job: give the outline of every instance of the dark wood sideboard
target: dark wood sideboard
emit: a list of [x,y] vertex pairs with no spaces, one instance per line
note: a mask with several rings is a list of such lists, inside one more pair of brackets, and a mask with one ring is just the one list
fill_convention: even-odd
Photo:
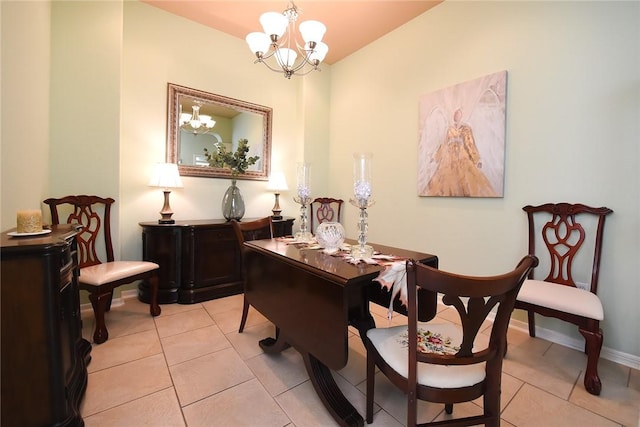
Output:
[[80,414],[79,407],[87,386],[87,365],[90,360],[91,344],[82,338],[82,330],[77,279],[79,274],[77,259],[76,230],[72,225],[52,226],[52,232],[46,235],[22,237],[11,237],[5,231],[1,236],[1,425],[6,426],[80,426],[84,424]]
[[[242,269],[240,248],[231,223],[223,219],[177,221],[173,224],[161,224],[157,222],[142,222],[143,259],[160,264],[158,302],[162,304],[175,303],[190,304],[241,293],[243,292]],[[292,234],[294,218],[286,217],[281,220],[274,220],[274,237]],[[150,285],[144,281],[138,285],[138,296],[141,301],[149,303],[151,295]],[[242,221],[252,221],[251,217]]]

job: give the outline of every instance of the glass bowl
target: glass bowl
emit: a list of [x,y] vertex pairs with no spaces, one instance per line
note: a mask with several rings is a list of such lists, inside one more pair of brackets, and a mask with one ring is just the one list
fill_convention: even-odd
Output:
[[318,243],[325,251],[329,253],[338,251],[343,245],[345,237],[345,231],[342,225],[337,222],[324,222],[317,227],[315,236]]

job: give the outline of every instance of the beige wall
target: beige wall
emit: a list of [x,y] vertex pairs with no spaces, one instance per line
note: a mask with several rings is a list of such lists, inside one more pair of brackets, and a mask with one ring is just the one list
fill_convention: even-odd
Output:
[[[280,170],[285,173],[290,187],[295,186],[295,162],[303,160],[306,155],[304,146],[309,143],[305,129],[312,126],[322,129],[319,133],[328,134],[327,121],[315,125],[315,119],[305,119],[299,107],[302,87],[306,79],[287,79],[266,69],[260,64],[253,64],[250,52],[244,41],[167,13],[161,10],[139,2],[124,2],[124,42],[122,56],[122,129],[120,150],[122,216],[121,239],[123,257],[134,258],[141,256],[140,230],[137,222],[155,220],[162,205],[161,191],[146,186],[152,165],[165,160],[166,110],[166,86],[169,82],[263,105],[273,107],[272,170]],[[221,199],[231,181],[224,179],[214,179],[183,177],[184,188],[171,192],[171,204],[175,219],[221,218]],[[274,201],[273,193],[265,192],[267,181],[240,181],[239,185],[246,203],[246,217],[260,217],[270,214]],[[284,215],[295,216],[298,211],[289,194],[282,194],[281,201]],[[316,100],[322,104],[327,104],[329,91],[325,90]],[[318,165],[321,170],[327,170],[326,159]],[[187,45],[197,40],[197,51]],[[331,70],[328,66],[323,72],[328,78]],[[323,174],[319,173],[315,178],[322,183]]]
[[[512,267],[526,253],[524,205],[548,202],[578,202],[611,208],[616,212],[607,219],[599,292],[605,307],[604,346],[637,356],[635,362],[640,364],[640,334],[629,332],[629,325],[640,325],[640,284],[635,270],[640,258],[640,174],[639,170],[640,100],[640,29],[638,22],[640,3],[634,2],[445,2],[332,67],[331,94],[330,185],[333,194],[347,198],[351,192],[351,154],[357,150],[371,151],[374,156],[374,205],[369,211],[370,240],[438,254],[441,268],[472,274],[494,274]],[[421,95],[502,70],[508,70],[505,197],[494,199],[417,197],[418,100]],[[583,342],[575,328],[552,320],[538,324],[567,334]],[[354,235],[358,211],[349,205],[346,214],[347,235]]]
[[[600,289],[607,313],[603,325],[607,354],[640,363],[640,336],[629,333],[627,325],[640,323],[636,304],[640,299],[634,267],[640,258],[639,98],[637,77],[640,73],[638,2],[446,2],[333,66],[302,79],[287,80],[252,63],[245,42],[137,2],[54,2],[51,38],[47,29],[49,3],[2,2],[2,230],[13,227],[15,210],[50,196],[74,192],[111,192],[118,201],[118,246],[122,259],[141,258],[139,221],[155,220],[162,203],[161,192],[146,185],[153,164],[165,159],[166,83],[171,82],[274,107],[272,168],[285,171],[291,189],[295,186],[295,161],[312,161],[312,190],[316,193],[350,198],[353,151],[373,151],[375,205],[370,210],[370,240],[439,254],[442,268],[477,274],[492,273],[512,267],[525,251],[523,205],[548,201],[575,201],[611,207],[615,212],[608,221]],[[495,199],[420,198],[416,195],[417,103],[420,95],[500,70],[508,70],[505,198]],[[220,218],[220,200],[229,183],[223,179],[184,178],[185,188],[172,192],[171,203],[177,219]],[[55,126],[50,138],[30,130],[27,139],[5,106],[22,105],[45,126],[50,117],[66,121],[64,126]],[[269,214],[274,197],[265,191],[266,182],[244,181],[240,183],[247,205],[247,217]],[[48,148],[69,154],[82,170],[95,171],[77,185],[62,156],[49,158]],[[43,110],[39,102],[66,108],[93,122],[79,124],[79,133],[60,112]],[[68,54],[68,71],[58,57],[47,60],[49,41],[53,51],[75,49],[83,55]],[[344,221],[349,235],[354,235],[357,211],[347,204]],[[285,215],[297,216],[298,209],[288,193],[280,198]],[[83,41],[66,41],[57,29],[66,27],[72,36],[95,41],[91,50]],[[547,328],[576,337],[574,330],[552,322],[541,323]],[[193,40],[201,40],[199,52],[184,46]],[[21,167],[27,146],[32,167]],[[55,82],[49,104],[49,77]],[[19,50],[27,40],[35,48]],[[106,102],[105,106],[91,102],[96,99]]]
[[37,209],[48,193],[49,161],[49,105],[50,69],[51,55],[50,51],[51,9],[49,2],[4,2],[0,2],[2,55],[1,70],[1,156],[1,194],[0,198],[2,231],[16,226],[16,211],[24,209]]

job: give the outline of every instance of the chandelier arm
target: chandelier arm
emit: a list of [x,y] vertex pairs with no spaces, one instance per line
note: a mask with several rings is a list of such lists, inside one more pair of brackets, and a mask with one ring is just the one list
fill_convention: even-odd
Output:
[[303,48],[298,47],[298,50],[302,59],[301,63],[297,66],[296,70],[303,67],[303,66],[308,64],[309,65],[315,69],[319,66],[320,62],[317,62],[317,60],[311,60],[309,59],[314,52],[315,54],[315,49],[307,50]]
[[280,73],[285,74],[285,70],[284,70],[281,68],[275,68],[270,65],[269,64],[269,63],[263,60],[261,59],[263,58],[259,58],[253,63],[261,63],[265,65],[269,70]]

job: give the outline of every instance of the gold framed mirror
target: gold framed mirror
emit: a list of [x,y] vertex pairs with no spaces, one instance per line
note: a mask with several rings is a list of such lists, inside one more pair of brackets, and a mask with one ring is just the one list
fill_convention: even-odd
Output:
[[264,106],[170,83],[168,83],[167,106],[167,128],[166,159],[167,163],[177,163],[180,175],[185,176],[220,178],[231,178],[231,171],[227,168],[210,167],[205,156],[205,149],[214,153],[220,143],[229,151],[235,152],[239,139],[247,139],[249,143],[249,156],[260,156],[259,160],[248,168],[245,173],[238,175],[238,179],[253,180],[267,180],[270,172],[272,116],[272,109]]

